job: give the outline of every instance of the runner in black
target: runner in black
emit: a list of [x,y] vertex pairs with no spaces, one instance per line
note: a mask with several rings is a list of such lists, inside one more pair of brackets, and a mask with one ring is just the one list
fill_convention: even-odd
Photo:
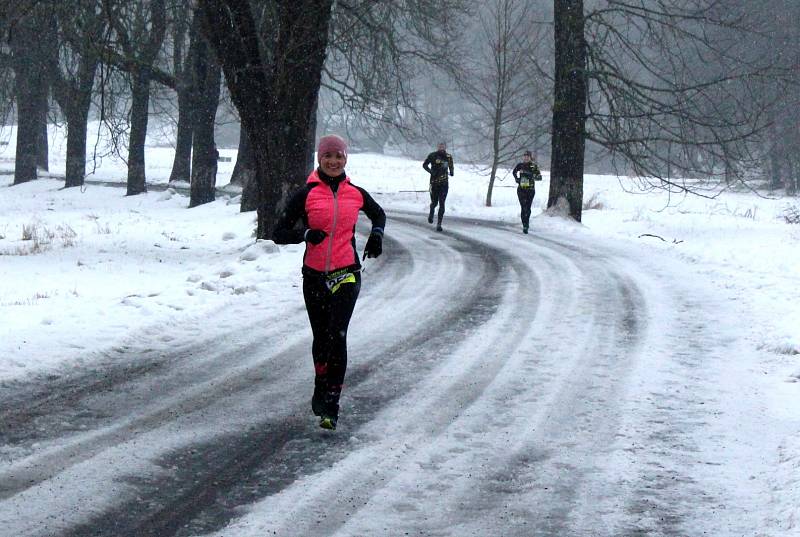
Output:
[[437,205],[439,205],[437,225],[437,231],[442,231],[442,222],[445,211],[445,202],[449,187],[448,176],[454,176],[454,167],[452,155],[446,152],[446,144],[442,142],[437,145],[437,151],[430,153],[423,163],[423,167],[430,175],[430,195],[431,199],[428,222],[433,223],[434,212]]
[[534,182],[542,179],[540,171],[537,165],[532,159],[531,151],[525,151],[523,155],[523,162],[518,163],[512,171],[513,176],[518,185],[517,193],[521,208],[521,218],[523,229],[523,233],[527,234],[529,229],[529,222],[531,211],[531,207],[535,194],[535,189]]

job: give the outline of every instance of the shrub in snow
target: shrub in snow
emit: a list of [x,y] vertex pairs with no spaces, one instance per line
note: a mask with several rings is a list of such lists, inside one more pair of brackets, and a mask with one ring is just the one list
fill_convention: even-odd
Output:
[[786,223],[793,224],[800,224],[800,207],[796,206],[788,206],[785,210],[783,215]]
[[582,210],[600,210],[604,209],[604,204],[599,198],[599,192],[595,192],[587,199],[583,201]]
[[74,246],[77,234],[72,227],[67,224],[58,225],[54,231],[37,223],[23,225],[22,234],[22,241],[33,241],[33,246],[28,248],[28,253],[37,253],[46,250],[52,243],[54,239],[60,239],[63,246],[67,247]]
[[22,229],[22,235],[21,240],[26,241],[33,240],[38,234],[38,227],[39,227],[37,223],[32,223],[30,224],[23,224]]

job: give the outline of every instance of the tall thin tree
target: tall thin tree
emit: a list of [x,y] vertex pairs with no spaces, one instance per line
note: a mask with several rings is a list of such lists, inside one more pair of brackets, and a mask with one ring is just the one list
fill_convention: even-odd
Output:
[[14,74],[17,123],[17,138],[14,179],[14,184],[20,184],[37,178],[37,166],[47,170],[47,117],[50,82],[48,67],[54,54],[55,44],[52,33],[48,31],[42,32],[42,28],[51,28],[53,20],[47,2],[22,1],[9,10],[9,28],[8,32],[11,63]]
[[97,67],[100,61],[100,51],[96,43],[101,41],[106,26],[99,0],[72,0],[61,4],[55,10],[57,25],[59,53],[51,70],[54,96],[66,119],[67,127],[67,137],[65,187],[82,186],[84,182],[86,168],[88,119]]
[[204,37],[197,35],[193,43],[195,50],[191,53],[194,96],[192,113],[193,117],[192,126],[193,133],[191,182],[190,191],[190,208],[215,200],[215,193],[218,153],[214,138],[215,118],[219,102],[221,75],[220,68],[209,45]]
[[193,60],[191,56],[192,52],[197,49],[191,46],[198,37],[199,25],[188,2],[182,1],[173,6],[174,12],[172,28],[172,57],[173,71],[176,83],[175,90],[177,94],[178,113],[175,146],[175,154],[171,171],[169,181],[189,181],[191,172],[191,156],[193,132],[192,111],[193,80],[191,67]]
[[161,48],[166,30],[166,11],[165,0],[134,1],[120,0],[103,0],[104,9],[109,23],[113,29],[116,43],[129,64],[130,86],[132,98],[130,113],[130,124],[128,158],[127,195],[135,195],[146,191],[145,154],[144,153],[149,114],[150,86],[153,75],[153,65]]

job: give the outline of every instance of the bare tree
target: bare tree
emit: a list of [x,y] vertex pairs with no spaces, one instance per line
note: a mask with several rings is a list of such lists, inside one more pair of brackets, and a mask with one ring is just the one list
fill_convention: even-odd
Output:
[[102,0],[107,19],[113,31],[114,44],[128,65],[132,100],[130,112],[130,127],[128,153],[127,195],[135,195],[146,191],[145,157],[144,151],[149,112],[150,84],[153,77],[154,63],[159,52],[166,32],[166,11],[165,0],[130,1],[126,0]]
[[780,66],[784,68],[784,76],[778,79],[773,79],[767,91],[756,97],[771,105],[769,111],[769,126],[761,142],[761,153],[763,157],[763,165],[770,189],[774,190],[783,188],[787,195],[794,195],[800,192],[800,25],[786,22],[800,20],[800,4],[791,0],[768,0],[753,7],[752,16],[762,18],[764,39],[759,42],[749,43],[751,47],[758,43],[776,56]]
[[596,0],[587,14],[582,1],[555,0],[556,63],[551,176],[549,208],[566,202],[569,216],[581,220],[584,142],[589,139],[623,160],[646,186],[702,193],[703,183],[685,178],[698,177],[735,177],[744,161],[753,161],[746,142],[766,127],[764,104],[745,96],[757,94],[771,74],[770,57],[751,57],[740,44],[745,38],[760,38],[738,8],[739,0]]
[[42,32],[42,28],[52,28],[53,20],[49,12],[50,6],[45,2],[37,2],[28,0],[8,7],[8,36],[10,63],[14,72],[15,94],[17,122],[17,140],[15,164],[14,185],[37,178],[37,167],[48,169],[47,122],[48,102],[50,86],[47,69],[54,53],[55,45],[52,33],[48,31]]
[[485,203],[491,207],[493,188],[500,165],[509,163],[525,149],[535,149],[542,132],[546,130],[545,111],[549,111],[549,99],[546,95],[547,88],[531,60],[542,46],[544,37],[543,27],[535,18],[534,4],[526,0],[491,0],[479,12],[474,48],[475,53],[458,80],[463,93],[471,103],[475,112],[470,118],[469,132],[474,133],[474,153],[480,161],[489,161],[489,181]]
[[[236,161],[231,178],[231,184],[239,185],[242,189],[240,208],[242,212],[254,211],[258,209],[260,202],[260,188],[257,181],[257,166],[255,150],[243,124],[240,120],[240,134]],[[262,50],[266,62],[272,62],[272,45],[277,37],[276,32],[278,28],[276,2],[264,2],[258,5],[251,3],[252,11],[260,41],[263,45]]]
[[[422,58],[445,60],[447,49],[438,46],[449,40],[457,26],[455,21],[446,19],[452,5],[462,5],[462,1],[435,2],[431,0],[403,1],[396,0],[389,2],[358,1],[337,2],[332,14],[326,14],[331,21],[329,35],[331,40],[321,52],[328,52],[321,85],[329,94],[338,96],[340,103],[338,109],[328,109],[323,113],[341,118],[347,117],[349,122],[337,122],[337,129],[346,130],[352,117],[364,125],[404,125],[413,110],[399,103],[415,104],[407,86],[408,75],[413,72],[411,60]],[[260,91],[270,93],[271,69],[280,65],[280,33],[284,26],[281,18],[288,8],[277,2],[208,2],[212,13],[232,14],[233,19],[246,12],[257,35],[251,42],[258,44],[259,63],[267,73],[265,87]],[[240,152],[234,177],[242,173],[257,176],[256,157],[250,163],[246,149],[251,148],[256,152],[263,150],[265,142],[254,139],[245,118],[241,117],[246,135],[240,137]],[[305,138],[302,158],[297,147],[297,169],[293,175],[284,173],[283,177],[294,176],[293,184],[300,184],[312,167],[316,113],[312,113]],[[253,189],[245,182],[242,200],[242,210],[253,206],[251,195]],[[316,14],[311,18],[300,15],[291,23],[298,26],[315,25]],[[217,18],[216,25],[225,29],[226,20]],[[231,87],[231,92],[241,116],[242,110]],[[317,111],[318,101],[315,97],[311,111]],[[434,17],[439,21],[434,28],[429,23]],[[420,46],[421,39],[427,43],[426,48]],[[383,134],[378,127],[373,132]],[[225,45],[225,51],[233,48]],[[303,68],[309,62],[299,64]]]
[[198,0],[198,8],[204,33],[209,40],[222,66],[230,93],[244,127],[255,149],[256,175],[260,191],[257,237],[269,238],[278,216],[278,209],[292,190],[303,183],[308,172],[309,136],[315,112],[327,42],[332,0],[321,1],[303,0],[276,3],[276,37],[273,43],[262,43],[251,4],[245,0]]
[[53,94],[66,119],[67,125],[67,143],[65,187],[82,186],[84,182],[86,168],[87,126],[96,71],[100,60],[100,51],[96,43],[101,43],[106,26],[99,0],[72,0],[58,4],[54,11],[57,21],[58,43],[58,55],[54,60],[50,71],[53,83]]
[[[440,114],[426,116],[418,90],[429,86],[430,79],[447,77],[459,68],[461,54],[457,45],[464,26],[464,16],[468,14],[473,3],[465,0],[390,0],[379,2],[369,0],[345,0],[336,3],[332,24],[328,59],[325,65],[323,81],[327,117],[321,118],[324,123],[331,122],[338,129],[344,129],[358,143],[371,145],[370,149],[382,151],[384,142],[393,134],[410,139],[418,137],[423,130],[430,129],[438,139],[445,134],[436,128],[435,120]],[[437,96],[444,94],[437,90]]]
[[213,56],[210,46],[204,38],[197,33],[192,44],[192,50],[189,55],[192,61],[191,65],[193,96],[192,122],[193,140],[191,185],[190,198],[190,207],[210,202],[215,199],[215,193],[218,153],[214,139],[214,125],[219,102],[221,75],[220,68]]
[[178,113],[175,146],[175,154],[171,171],[169,181],[189,181],[191,172],[191,155],[193,132],[193,123],[191,119],[191,115],[193,88],[193,80],[191,66],[193,61],[192,56],[192,45],[199,35],[199,23],[194,16],[188,1],[184,0],[173,6],[172,41],[172,65],[176,84],[174,88],[177,94]]

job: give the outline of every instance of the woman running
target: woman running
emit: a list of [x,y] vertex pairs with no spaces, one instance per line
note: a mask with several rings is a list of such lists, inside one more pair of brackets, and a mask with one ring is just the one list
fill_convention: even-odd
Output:
[[[315,385],[312,400],[312,412],[320,418],[320,427],[332,430],[336,428],[339,415],[339,404],[347,363],[346,333],[360,291],[361,267],[354,236],[359,211],[363,211],[372,222],[372,229],[365,246],[364,257],[377,258],[382,252],[382,241],[386,217],[384,211],[364,189],[352,184],[344,169],[347,162],[347,144],[340,136],[326,135],[319,140],[317,155],[319,167],[309,175],[306,185],[291,196],[276,225],[273,238],[277,244],[307,243],[302,268],[304,298],[313,335],[312,353],[315,370]],[[302,220],[302,230],[295,227],[297,221]]]

